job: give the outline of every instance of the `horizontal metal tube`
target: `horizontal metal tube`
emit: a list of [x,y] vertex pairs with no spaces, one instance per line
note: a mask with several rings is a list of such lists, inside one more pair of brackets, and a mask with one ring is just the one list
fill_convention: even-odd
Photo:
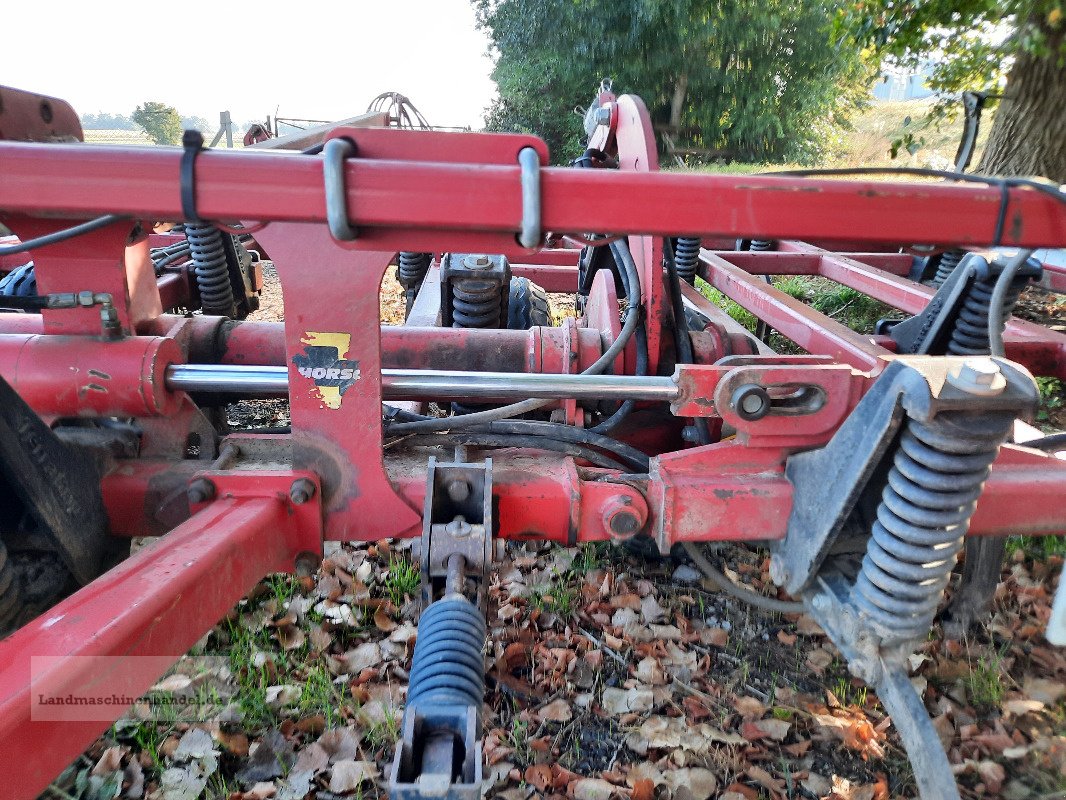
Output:
[[[442,399],[521,398],[599,400],[638,400],[673,401],[679,392],[671,377],[441,371],[386,369],[381,372],[384,399],[438,398]],[[282,394],[288,391],[289,376],[287,367],[186,364],[167,367],[167,386],[179,391],[242,394]]]

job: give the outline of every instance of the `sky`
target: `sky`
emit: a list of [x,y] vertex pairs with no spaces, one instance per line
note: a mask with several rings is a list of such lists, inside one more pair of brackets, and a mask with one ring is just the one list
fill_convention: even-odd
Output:
[[201,116],[213,124],[226,109],[237,124],[273,116],[336,120],[362,113],[377,94],[393,90],[408,96],[431,124],[481,127],[484,111],[495,94],[486,34],[477,30],[470,0],[320,0],[299,2],[271,0],[189,0],[167,4],[115,0],[40,0],[6,3],[2,22],[8,34],[0,51],[0,84],[66,99],[80,113],[110,112],[129,115],[137,105],[151,99],[175,106],[182,116]]

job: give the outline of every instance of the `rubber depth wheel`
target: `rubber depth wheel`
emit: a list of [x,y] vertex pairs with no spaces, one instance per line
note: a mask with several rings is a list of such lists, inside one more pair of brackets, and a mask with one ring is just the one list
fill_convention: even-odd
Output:
[[34,264],[31,262],[14,269],[0,280],[0,296],[34,297],[38,295],[35,273]]
[[539,326],[551,326],[551,321],[548,298],[543,288],[524,277],[512,277],[510,281],[507,321],[507,329],[524,330]]

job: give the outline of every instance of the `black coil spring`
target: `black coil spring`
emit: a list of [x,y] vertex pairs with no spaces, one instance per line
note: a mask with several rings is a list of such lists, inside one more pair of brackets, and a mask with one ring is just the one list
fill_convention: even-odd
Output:
[[701,240],[697,237],[678,237],[675,248],[675,264],[678,277],[690,284],[694,283],[699,261],[699,255]]
[[964,250],[955,249],[944,252],[940,257],[935,274],[932,279],[932,284],[938,287],[942,285],[958,265],[966,254]]
[[21,595],[19,581],[5,546],[0,541],[0,635],[13,628],[19,616],[21,609]]
[[771,240],[764,240],[752,239],[748,250],[758,252],[774,251],[775,243]]
[[[987,355],[990,351],[989,326],[989,312],[993,293],[998,274],[991,274],[986,278],[975,280],[971,285],[964,300],[946,349],[949,355]],[[1001,319],[1004,327],[1029,277],[1018,275],[1011,283],[1005,295]]]
[[857,605],[881,628],[886,638],[902,641],[926,637],[959,552],[984,481],[1012,422],[1010,415],[996,414],[975,415],[959,413],[940,416],[930,425],[907,419],[877,510],[871,536],[855,586]]
[[501,288],[493,281],[470,278],[464,278],[452,282],[452,327],[467,328],[499,328],[501,323]]
[[406,289],[415,288],[421,284],[431,264],[432,258],[431,253],[404,251],[399,253],[397,268],[397,281]]
[[221,231],[208,223],[186,223],[185,229],[190,248],[190,255],[194,265],[196,280],[204,314],[233,315],[234,299]]
[[474,706],[478,711],[478,719],[484,696],[484,662],[482,653],[486,637],[486,625],[483,615],[477,607],[461,596],[443,598],[429,605],[422,614],[419,622],[407,697],[408,706],[418,703]]

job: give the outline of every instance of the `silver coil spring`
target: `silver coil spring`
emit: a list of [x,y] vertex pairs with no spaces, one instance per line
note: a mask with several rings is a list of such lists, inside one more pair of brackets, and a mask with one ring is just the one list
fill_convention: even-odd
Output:
[[498,328],[501,324],[501,306],[500,287],[492,281],[473,278],[464,278],[452,282],[452,327],[465,328]]
[[966,254],[964,250],[955,249],[944,252],[940,257],[935,274],[932,279],[932,284],[938,287],[942,285],[958,265]]
[[190,254],[193,264],[203,312],[209,314],[232,316],[234,308],[234,299],[221,231],[208,223],[186,223],[185,228],[186,236],[190,246]]
[[[970,287],[964,300],[946,349],[949,355],[986,355],[990,352],[989,325],[989,312],[997,275],[993,274],[986,278],[975,280]],[[1011,282],[1004,298],[1002,318],[1004,326],[1028,280],[1028,277],[1020,276]]]
[[699,255],[701,240],[697,237],[678,237],[675,248],[675,264],[678,277],[689,284],[693,284],[696,275],[699,262]]
[[407,697],[408,706],[419,703],[474,706],[479,712],[484,698],[484,662],[482,653],[486,637],[486,625],[483,615],[477,607],[462,597],[446,597],[429,605],[422,614],[419,622]]
[[775,242],[771,240],[762,240],[754,239],[750,241],[749,251],[762,252],[773,251]]
[[907,641],[926,637],[957,558],[989,468],[1012,424],[1011,414],[969,414],[958,412],[941,415],[928,425],[909,418],[905,424],[876,515],[867,549],[855,586],[856,604],[881,630],[882,635],[892,641]]

